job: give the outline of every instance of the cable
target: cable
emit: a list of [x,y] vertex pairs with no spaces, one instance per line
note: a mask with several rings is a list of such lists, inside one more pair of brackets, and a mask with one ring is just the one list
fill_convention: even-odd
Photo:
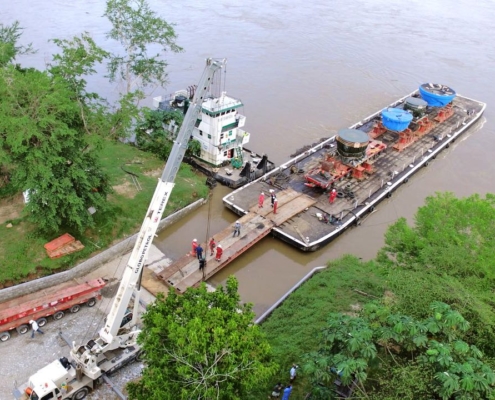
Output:
[[205,249],[204,248],[205,254],[205,264],[202,271],[202,280],[205,281],[206,260],[206,256],[209,250],[209,243],[208,241],[210,233],[210,229],[211,211],[211,207],[213,194],[211,190],[208,196],[209,198],[208,211],[207,228],[206,232]]

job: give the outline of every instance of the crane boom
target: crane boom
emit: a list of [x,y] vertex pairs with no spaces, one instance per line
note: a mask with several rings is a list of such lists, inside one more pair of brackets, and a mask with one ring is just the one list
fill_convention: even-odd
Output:
[[[139,296],[139,281],[144,266],[155,234],[173,188],[175,178],[187,148],[189,140],[201,111],[204,98],[208,93],[214,73],[226,65],[226,59],[218,60],[207,58],[206,66],[192,101],[187,111],[163,172],[159,180],[142,225],[119,287],[104,326],[100,331],[97,339],[89,341],[87,345],[78,347],[74,346],[71,352],[71,357],[84,369],[84,373],[93,379],[98,378],[102,372],[98,366],[98,360],[103,352],[119,348],[124,348],[136,345],[136,340],[140,330],[137,329],[137,308]],[[122,322],[133,294],[135,294],[134,307],[132,321]]]

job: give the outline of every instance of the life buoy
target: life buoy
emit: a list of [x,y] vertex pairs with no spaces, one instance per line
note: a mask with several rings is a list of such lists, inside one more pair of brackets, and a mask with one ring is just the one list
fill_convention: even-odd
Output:
[[345,196],[343,192],[339,191],[337,193],[337,198],[343,198]]
[[449,143],[444,147],[449,148],[450,147],[450,143]]
[[386,195],[386,198],[390,198],[392,196],[392,192],[388,192]]
[[430,164],[429,163],[427,160],[424,164],[424,167],[426,167]]
[[375,207],[373,206],[372,205],[369,209],[369,212],[371,212],[375,211]]
[[409,179],[410,178],[405,178],[403,181],[403,183],[408,183]]

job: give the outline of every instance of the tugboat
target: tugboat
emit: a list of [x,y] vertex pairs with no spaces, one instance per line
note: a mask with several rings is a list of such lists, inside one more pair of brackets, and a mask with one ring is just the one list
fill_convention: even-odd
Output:
[[[244,130],[246,117],[239,112],[243,105],[241,101],[222,92],[219,96],[210,95],[206,97],[203,102],[202,112],[193,132],[192,139],[200,143],[199,153],[185,160],[214,180],[235,189],[262,176],[275,168],[274,162],[269,161],[266,154],[258,154],[249,150],[245,146],[250,140],[250,133]],[[160,96],[153,99],[154,107],[159,110],[179,110],[184,113],[186,112],[190,101],[194,96],[196,86],[191,86],[186,90],[178,91],[171,95],[167,101]],[[172,140],[178,131],[178,126],[173,122],[166,128]],[[207,182],[212,183],[211,178]]]
[[415,91],[348,128],[338,131],[337,135],[321,141],[244,188],[239,189],[224,197],[223,202],[225,206],[240,215],[262,212],[255,207],[259,193],[275,193],[278,198],[278,212],[262,214],[274,225],[272,231],[273,235],[303,251],[315,251],[334,239],[351,226],[359,225],[376,207],[383,199],[391,197],[393,192],[412,177],[418,170],[429,165],[441,151],[447,148],[479,120],[487,104],[457,94],[452,88],[440,84],[424,83]]

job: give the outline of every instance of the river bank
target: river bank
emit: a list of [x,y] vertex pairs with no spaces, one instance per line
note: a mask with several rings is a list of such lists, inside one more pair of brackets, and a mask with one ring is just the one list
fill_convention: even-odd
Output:
[[[37,233],[35,225],[27,221],[21,210],[24,208],[22,196],[18,195],[12,199],[3,199],[1,203],[4,209],[3,218],[0,228],[1,239],[0,244],[0,262],[3,267],[0,273],[0,288],[8,287],[55,273],[68,270],[78,263],[100,253],[117,242],[128,238],[138,231],[156,187],[156,181],[166,163],[150,153],[143,152],[133,146],[113,141],[106,141],[101,152],[101,163],[110,180],[114,192],[107,198],[112,208],[109,212],[103,215],[96,214],[96,226],[81,233],[64,230],[50,236]],[[206,198],[209,190],[205,183],[206,178],[188,165],[183,164],[178,173],[175,186],[166,211],[165,217],[199,200]],[[85,248],[78,252],[56,259],[48,259],[43,245],[66,232],[82,242]]]

